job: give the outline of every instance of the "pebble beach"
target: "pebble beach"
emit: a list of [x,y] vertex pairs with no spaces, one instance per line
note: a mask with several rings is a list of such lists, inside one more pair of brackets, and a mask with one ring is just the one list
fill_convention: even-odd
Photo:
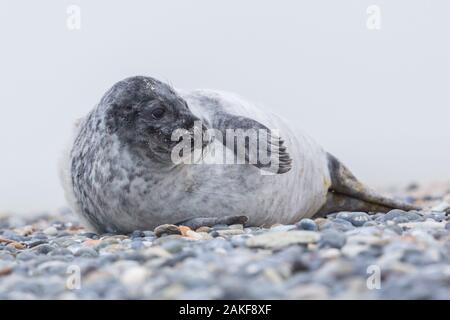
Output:
[[450,299],[450,183],[431,186],[412,185],[403,190],[391,190],[391,194],[423,207],[420,211],[393,210],[388,213],[338,212],[323,218],[301,220],[291,225],[275,225],[268,227],[248,227],[242,224],[204,226],[194,229],[184,226],[164,225],[152,230],[137,230],[127,235],[95,234],[85,229],[69,211],[27,217],[0,213],[0,299]]

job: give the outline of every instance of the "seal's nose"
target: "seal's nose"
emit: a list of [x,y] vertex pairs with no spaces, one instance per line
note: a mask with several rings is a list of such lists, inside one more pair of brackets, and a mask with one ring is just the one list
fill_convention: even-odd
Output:
[[191,115],[186,118],[183,124],[184,124],[184,128],[188,130],[193,130],[196,124],[196,122],[200,122],[200,119],[193,115]]

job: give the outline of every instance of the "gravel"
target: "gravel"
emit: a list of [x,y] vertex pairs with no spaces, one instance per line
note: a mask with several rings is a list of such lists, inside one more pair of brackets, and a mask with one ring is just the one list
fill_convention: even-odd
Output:
[[305,230],[316,231],[318,230],[318,227],[314,220],[306,218],[304,219],[303,219],[295,225],[301,230]]
[[421,190],[416,188],[409,198],[431,209],[407,212],[395,209],[388,213],[342,212],[315,219],[303,219],[292,225],[276,225],[269,227],[246,227],[244,219],[225,220],[218,225],[160,226],[154,230],[137,230],[128,235],[96,234],[84,228],[67,212],[28,218],[6,215],[0,215],[0,294],[3,299],[408,299],[450,299],[450,220],[447,195],[415,196]]

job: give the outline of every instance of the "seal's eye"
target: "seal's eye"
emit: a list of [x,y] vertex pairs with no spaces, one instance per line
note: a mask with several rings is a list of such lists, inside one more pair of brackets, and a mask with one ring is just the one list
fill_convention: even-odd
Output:
[[165,112],[165,109],[162,107],[159,107],[155,108],[152,112],[152,117],[155,119],[160,119],[164,116]]

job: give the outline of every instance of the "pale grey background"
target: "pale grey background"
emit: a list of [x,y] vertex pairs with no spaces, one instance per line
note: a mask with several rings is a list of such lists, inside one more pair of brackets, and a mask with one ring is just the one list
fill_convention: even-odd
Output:
[[[411,0],[367,1],[363,0],[291,1],[232,0],[222,1],[201,0],[105,1],[36,1],[2,0],[0,7],[0,151],[0,211],[31,212],[54,209],[65,205],[57,177],[57,157],[69,134],[72,121],[90,110],[108,87],[118,80],[131,75],[151,75],[171,82],[175,87],[192,88],[206,87],[233,91],[273,109],[306,131],[325,147],[346,162],[359,177],[376,186],[399,185],[414,181],[449,180],[450,150],[448,140],[450,135],[449,86],[450,82],[449,1]],[[366,8],[373,4],[380,5],[382,12],[382,30],[372,32],[366,28]],[[66,7],[74,3],[81,7],[82,23],[80,32],[66,29]]]

